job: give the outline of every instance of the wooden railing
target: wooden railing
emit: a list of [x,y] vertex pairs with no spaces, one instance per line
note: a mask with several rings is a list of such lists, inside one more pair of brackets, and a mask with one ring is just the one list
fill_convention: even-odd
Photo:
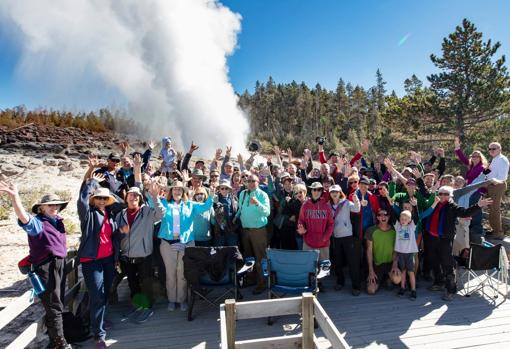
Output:
[[[68,306],[68,308],[72,308],[73,302],[81,287],[83,280],[78,277],[78,271],[79,259],[77,255],[77,251],[73,250],[68,252],[64,272],[67,279],[67,290],[64,297],[64,306]],[[31,289],[12,302],[0,312],[0,331],[7,325],[15,319],[24,311],[33,304],[35,299]],[[14,349],[23,348],[30,344],[38,335],[46,331],[44,323],[44,315],[41,315],[38,319],[28,325],[28,327],[7,346],[6,349]]]
[[[220,306],[221,338],[221,349],[230,349],[299,348],[306,349],[318,348],[319,343],[317,338],[314,334],[314,318],[333,349],[345,349],[350,348],[314,295],[310,293],[303,293],[302,297],[286,298],[257,301],[243,302],[236,303],[235,300],[230,299]],[[238,341],[235,340],[236,325],[236,320],[270,317],[288,315],[301,314],[302,320],[302,334]]]

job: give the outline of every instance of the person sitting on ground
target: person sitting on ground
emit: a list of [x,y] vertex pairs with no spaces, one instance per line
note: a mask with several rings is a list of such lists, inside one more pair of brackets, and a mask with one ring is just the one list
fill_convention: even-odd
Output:
[[380,209],[377,214],[377,225],[368,229],[365,235],[366,245],[366,254],[368,267],[367,290],[369,295],[375,294],[381,285],[388,280],[389,285],[392,279],[391,276],[400,274],[398,267],[398,261],[394,252],[396,233],[394,228],[389,223],[390,215],[388,211]]
[[45,289],[39,296],[45,311],[45,323],[50,342],[48,349],[72,349],[71,345],[66,342],[64,335],[62,314],[64,310],[63,302],[65,291],[65,277],[64,270],[67,253],[66,240],[66,232],[63,220],[59,213],[67,207],[68,202],[53,194],[44,195],[37,203],[32,206],[32,212],[34,216],[28,214],[23,207],[17,186],[13,183],[2,182],[0,184],[0,193],[5,193],[9,196],[20,227],[27,233],[30,252],[28,260],[34,273],[39,277]]

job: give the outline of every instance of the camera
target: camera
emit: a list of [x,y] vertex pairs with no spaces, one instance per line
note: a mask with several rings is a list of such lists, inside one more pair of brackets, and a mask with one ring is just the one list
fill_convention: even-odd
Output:
[[260,152],[261,146],[260,142],[256,140],[254,140],[249,143],[248,148],[249,152],[253,153],[257,153]]
[[318,136],[317,138],[316,136],[316,141],[319,145],[323,145],[325,143],[326,139],[326,137],[322,136]]

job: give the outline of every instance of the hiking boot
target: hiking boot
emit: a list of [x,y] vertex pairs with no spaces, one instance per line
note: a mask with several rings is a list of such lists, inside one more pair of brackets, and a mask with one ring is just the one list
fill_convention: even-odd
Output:
[[351,294],[354,296],[359,296],[361,293],[362,292],[358,289],[352,289]]
[[151,317],[154,313],[154,312],[151,307],[146,309],[143,309],[137,317],[135,321],[137,322],[135,323],[143,323],[147,321],[149,317]]
[[107,346],[104,340],[102,339],[100,339],[96,341],[95,345],[95,349],[106,349],[107,347]]
[[411,301],[415,301],[417,297],[416,290],[412,290],[410,294],[409,298]]
[[183,312],[188,310],[188,306],[187,302],[184,302],[180,303],[180,310],[183,311]]
[[433,284],[427,289],[430,291],[443,291],[445,286],[440,284]]
[[167,310],[172,312],[176,310],[176,306],[174,302],[169,302],[167,308]]
[[442,296],[442,300],[447,301],[445,302],[449,302],[452,301],[454,297],[454,293],[450,293],[446,291],[444,295]]
[[397,294],[399,297],[403,297],[405,294],[405,290],[404,288],[400,288]]

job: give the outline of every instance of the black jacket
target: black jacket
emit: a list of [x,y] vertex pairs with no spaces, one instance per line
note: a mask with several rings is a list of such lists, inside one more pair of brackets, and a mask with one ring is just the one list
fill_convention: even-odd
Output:
[[440,215],[440,226],[438,227],[439,235],[441,238],[453,240],[455,236],[457,218],[470,217],[474,215],[480,211],[480,207],[476,204],[468,208],[464,208],[459,206],[451,200],[443,207],[439,209],[439,205],[435,208],[433,213],[428,217],[426,218],[424,226],[427,232],[429,232],[430,226],[431,221],[434,214],[438,209],[444,210]]

